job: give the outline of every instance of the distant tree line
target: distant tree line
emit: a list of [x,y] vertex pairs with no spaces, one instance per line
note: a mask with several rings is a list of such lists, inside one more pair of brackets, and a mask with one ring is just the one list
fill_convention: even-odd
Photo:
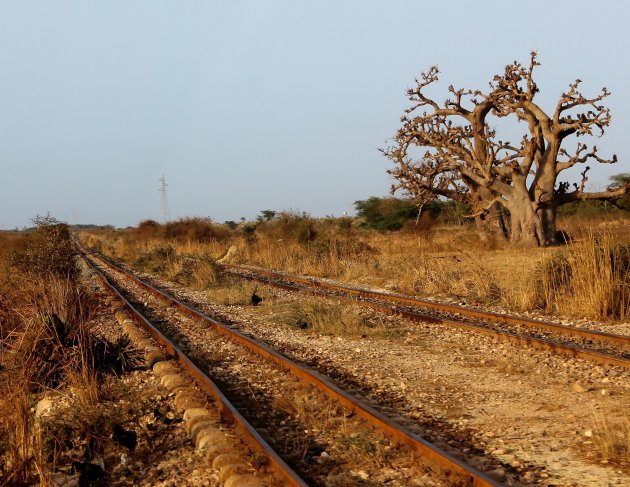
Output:
[[358,217],[362,220],[359,226],[367,229],[395,231],[400,229],[407,223],[414,220],[420,221],[420,217],[429,218],[433,220],[439,219],[447,223],[462,223],[466,214],[470,212],[470,206],[450,200],[434,200],[427,202],[421,207],[409,199],[390,197],[381,197],[373,196],[365,200],[358,200],[354,204]]

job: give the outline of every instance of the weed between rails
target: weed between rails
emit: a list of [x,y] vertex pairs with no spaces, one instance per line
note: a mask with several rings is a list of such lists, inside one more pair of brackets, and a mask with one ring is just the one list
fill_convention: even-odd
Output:
[[[296,418],[314,434],[318,436],[331,438],[332,449],[328,451],[329,457],[341,462],[356,463],[358,458],[362,462],[368,462],[381,466],[385,465],[386,448],[390,443],[373,430],[365,429],[355,430],[356,425],[350,427],[347,420],[347,412],[337,404],[330,400],[322,401],[309,396],[306,390],[296,393],[293,398],[275,397],[273,404],[274,408],[284,411],[290,417]],[[309,451],[317,450],[322,451],[320,446],[310,443],[309,435],[303,435],[301,431],[294,437],[294,451],[305,457]]]
[[242,282],[227,282],[213,287],[208,287],[204,290],[208,300],[211,302],[223,305],[232,305],[243,306],[251,304],[251,297],[255,287],[248,283]]

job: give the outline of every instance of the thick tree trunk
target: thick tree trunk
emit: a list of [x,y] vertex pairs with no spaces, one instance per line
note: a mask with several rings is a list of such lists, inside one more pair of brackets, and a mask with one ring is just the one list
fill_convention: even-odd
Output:
[[556,217],[557,210],[556,205],[550,204],[539,210],[539,214],[543,231],[544,245],[553,245],[557,244]]
[[486,212],[489,201],[494,200],[494,195],[489,189],[478,186],[470,195],[469,202],[472,212],[475,216],[475,221],[477,228],[481,233],[481,235],[488,234],[494,235],[506,240],[509,238],[509,224],[507,212],[504,207],[496,203]]
[[490,218],[498,230],[499,234],[506,240],[510,238],[511,230],[509,216],[507,211],[505,207],[497,203],[492,208],[490,214]]
[[543,236],[542,245],[553,245],[557,243],[556,230],[556,217],[557,203],[555,200],[555,188],[557,176],[557,159],[560,146],[556,141],[550,143],[543,157],[539,162],[539,170],[533,185],[530,191],[533,191],[533,197],[536,202],[537,207],[536,212],[541,223]]
[[537,214],[535,205],[531,200],[531,196],[526,186],[526,181],[525,177],[515,177],[513,180],[513,189],[510,193],[506,203],[510,213],[510,242],[515,245],[519,246],[530,247],[540,246],[544,244],[544,235],[541,217]]
[[524,201],[512,202],[510,209],[510,224],[511,228],[510,241],[513,245],[528,247],[540,246],[544,244],[544,234],[540,218],[533,209],[530,200]]

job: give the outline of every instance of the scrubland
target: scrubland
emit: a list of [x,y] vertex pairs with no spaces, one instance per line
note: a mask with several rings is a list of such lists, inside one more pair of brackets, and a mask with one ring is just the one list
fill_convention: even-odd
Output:
[[189,219],[163,224],[147,221],[132,229],[83,232],[80,236],[88,245],[139,270],[153,273],[184,285],[207,289],[217,300],[227,304],[246,299],[244,285],[240,290],[221,281],[217,260],[238,264],[245,264],[376,287],[395,292],[438,299],[450,299],[469,304],[498,306],[513,312],[538,312],[599,320],[624,321],[630,312],[629,287],[630,232],[623,213],[610,218],[581,218],[570,216],[560,220],[560,227],[571,237],[565,246],[515,250],[495,236],[481,233],[473,225],[446,223],[436,219],[423,219],[417,224],[411,220],[398,232],[362,229],[358,220],[349,218],[313,219],[306,215],[294,213],[280,213],[272,218],[231,228],[200,219]]
[[[405,221],[398,231],[366,229],[359,218],[312,218],[304,214],[285,212],[238,224],[217,224],[205,219],[185,219],[164,224],[148,221],[124,230],[95,229],[78,232],[85,244],[134,268],[204,292],[210,301],[230,305],[247,305],[255,285],[227,278],[219,262],[245,264],[321,277],[413,295],[495,307],[515,312],[534,312],[603,321],[613,325],[628,320],[629,298],[630,237],[625,213],[593,218],[566,216],[559,225],[571,237],[565,246],[518,250],[464,222],[430,217]],[[96,299],[82,282],[68,227],[50,218],[40,218],[31,232],[0,232],[0,473],[0,484],[50,483],[55,473],[101,450],[112,440],[103,432],[113,420],[111,403],[121,393],[109,378],[122,372],[121,363],[134,367],[134,353],[124,335],[114,342],[100,336],[90,323],[99,307]],[[278,303],[274,319],[296,327],[305,318],[312,334],[397,336],[388,325],[366,315],[351,304],[325,305],[311,299],[287,304]],[[62,397],[71,414],[59,421],[42,422],[37,406],[48,398]],[[613,449],[624,458],[630,448]]]

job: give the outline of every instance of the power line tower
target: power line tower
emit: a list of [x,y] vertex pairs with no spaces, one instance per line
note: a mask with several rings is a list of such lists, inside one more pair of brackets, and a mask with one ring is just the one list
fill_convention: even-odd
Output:
[[169,217],[169,210],[167,194],[167,185],[163,174],[162,177],[158,180],[161,184],[161,187],[157,190],[161,192],[161,206],[163,217],[163,222],[167,221]]

